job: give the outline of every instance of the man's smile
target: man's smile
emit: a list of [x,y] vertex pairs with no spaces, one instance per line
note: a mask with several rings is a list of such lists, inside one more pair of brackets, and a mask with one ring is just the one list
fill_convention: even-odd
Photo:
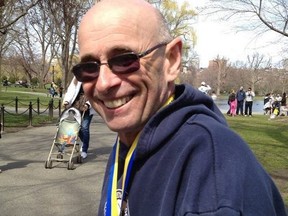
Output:
[[131,96],[127,96],[125,97],[113,100],[107,100],[103,101],[104,104],[107,108],[112,109],[117,108],[122,106],[131,100],[132,98]]

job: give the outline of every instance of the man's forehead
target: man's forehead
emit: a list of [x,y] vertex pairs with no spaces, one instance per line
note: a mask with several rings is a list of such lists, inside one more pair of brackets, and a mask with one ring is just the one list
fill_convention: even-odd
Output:
[[[88,22],[92,17],[95,21],[95,22],[105,20],[106,22],[110,20],[117,21],[117,19],[121,19],[125,17],[138,17],[138,13],[141,11],[139,7],[134,7],[137,5],[133,4],[128,5],[126,1],[123,1],[120,5],[118,1],[117,1],[113,5],[106,3],[111,1],[104,0],[103,3],[101,2],[94,5],[84,16],[82,20],[82,21],[88,18]],[[130,12],[133,10],[133,13]],[[131,13],[127,13],[128,12],[129,12]],[[131,21],[133,20],[132,18]]]
[[[83,26],[88,27],[92,27],[96,28],[98,26],[102,28],[106,27],[109,28],[109,25],[125,25],[133,27],[151,28],[151,26],[155,21],[156,16],[155,15],[155,8],[147,2],[143,0],[142,1],[136,0],[104,0],[99,3],[95,4],[84,16],[80,24],[80,30]],[[109,3],[113,2],[113,6]],[[144,5],[141,7],[139,6]]]
[[114,43],[123,44],[129,40],[133,41],[134,40],[141,41],[145,43],[146,40],[153,43],[156,37],[157,31],[155,31],[155,27],[156,23],[152,24],[147,20],[152,18],[142,19],[141,17],[137,16],[134,18],[126,15],[128,12],[121,11],[121,12],[114,13],[110,16],[107,14],[101,12],[100,14],[91,14],[85,18],[81,24],[79,29],[79,33],[78,37],[80,46],[88,41],[94,41],[93,43],[104,41],[106,42],[108,41]]

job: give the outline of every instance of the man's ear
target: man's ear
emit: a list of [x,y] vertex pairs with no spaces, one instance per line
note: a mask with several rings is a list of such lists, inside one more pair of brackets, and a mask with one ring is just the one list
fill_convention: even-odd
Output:
[[182,43],[181,38],[178,37],[174,39],[167,45],[166,52],[166,56],[165,67],[167,81],[175,81],[178,76],[180,72],[182,59]]

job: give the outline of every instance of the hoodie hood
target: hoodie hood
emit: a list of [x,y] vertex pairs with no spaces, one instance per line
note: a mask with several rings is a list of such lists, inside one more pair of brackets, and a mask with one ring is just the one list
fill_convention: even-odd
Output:
[[206,95],[190,86],[191,85],[183,84],[181,85],[176,85],[175,92],[175,99],[167,106],[158,111],[148,122],[145,126],[141,133],[136,152],[136,158],[142,158],[144,157],[155,149],[160,147],[166,143],[179,129],[182,125],[199,115],[208,116],[223,125],[227,125],[225,118],[221,112],[213,101],[211,97]]

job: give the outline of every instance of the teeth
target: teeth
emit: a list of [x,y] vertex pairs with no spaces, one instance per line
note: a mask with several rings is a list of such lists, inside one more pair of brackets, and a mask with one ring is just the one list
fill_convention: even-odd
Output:
[[130,99],[129,97],[124,97],[126,98],[123,98],[111,101],[105,101],[104,103],[106,107],[111,108],[116,108],[121,106],[127,103]]

